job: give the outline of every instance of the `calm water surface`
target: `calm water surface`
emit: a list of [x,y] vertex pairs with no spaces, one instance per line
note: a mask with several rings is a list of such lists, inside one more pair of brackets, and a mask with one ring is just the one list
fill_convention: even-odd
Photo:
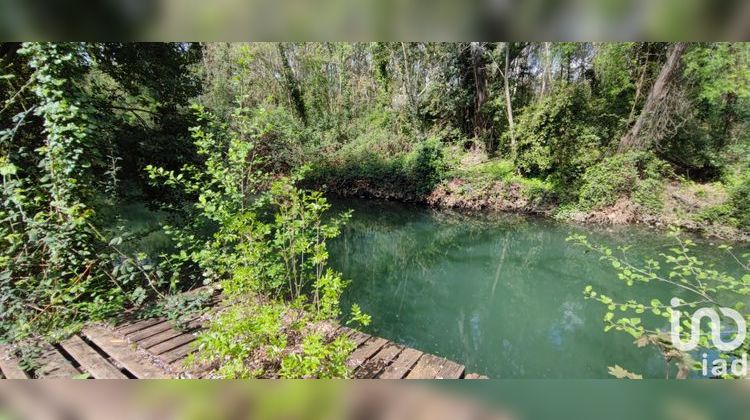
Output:
[[[337,210],[352,208],[354,212],[351,222],[330,246],[331,265],[352,281],[343,299],[344,308],[355,302],[374,318],[367,331],[406,345],[464,363],[469,371],[482,373],[494,378],[607,378],[607,367],[616,363],[647,377],[664,377],[665,367],[661,354],[653,348],[640,349],[633,345],[630,336],[615,331],[604,333],[602,318],[606,308],[598,303],[584,299],[582,291],[589,284],[608,295],[626,299],[634,297],[668,299],[680,294],[658,284],[642,287],[627,287],[617,279],[612,268],[564,239],[572,233],[586,233],[591,241],[612,246],[631,244],[635,246],[630,254],[634,262],[665,251],[674,244],[665,234],[636,226],[612,229],[574,226],[544,219],[507,215],[474,215],[439,211],[397,203],[362,200],[333,201]],[[731,272],[737,272],[726,256],[703,240],[696,249],[702,257]]]

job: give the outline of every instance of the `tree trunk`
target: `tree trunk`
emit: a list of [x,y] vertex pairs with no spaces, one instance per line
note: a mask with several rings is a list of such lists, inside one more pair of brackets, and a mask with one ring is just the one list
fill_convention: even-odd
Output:
[[415,94],[415,89],[412,85],[412,81],[410,75],[411,69],[407,53],[406,47],[404,42],[400,42],[401,46],[403,58],[403,70],[405,82],[405,92],[413,115],[418,118],[419,116],[419,111],[417,102]]
[[306,111],[301,89],[299,83],[292,70],[291,64],[287,56],[285,48],[281,42],[277,44],[278,51],[281,57],[283,73],[293,104],[298,115],[304,124],[307,125],[307,118]]
[[551,84],[551,69],[552,63],[551,61],[550,42],[544,42],[543,45],[544,50],[543,67],[542,79],[541,96],[545,96],[549,87]]
[[643,133],[644,128],[647,124],[649,119],[659,111],[670,92],[670,84],[676,75],[679,68],[681,58],[686,48],[686,44],[681,42],[674,45],[669,55],[649,93],[643,108],[640,113],[636,121],[626,134],[621,138],[618,149],[620,153],[630,150],[643,150],[650,145],[648,135],[657,133]]
[[630,125],[635,115],[635,111],[640,97],[646,74],[648,69],[649,62],[647,54],[646,58],[641,70],[641,73],[638,81],[636,85],[636,90],[634,99],[632,107],[626,124]]
[[[487,81],[484,58],[484,49],[482,45],[473,41],[471,44],[472,70],[473,70],[475,93],[474,97],[473,130],[475,137],[483,137],[487,131],[487,123],[482,113],[482,109],[488,97],[487,86]],[[491,151],[493,145],[488,142],[487,147],[488,151]]]
[[514,127],[513,115],[510,91],[509,82],[510,60],[510,47],[508,43],[505,44],[505,70],[503,73],[504,89],[506,105],[507,116],[509,127],[509,132],[511,144],[511,159],[515,160],[517,151]]

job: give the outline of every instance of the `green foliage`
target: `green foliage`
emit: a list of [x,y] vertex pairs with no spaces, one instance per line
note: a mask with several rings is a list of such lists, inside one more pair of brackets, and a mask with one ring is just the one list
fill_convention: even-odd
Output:
[[361,326],[368,326],[371,322],[371,316],[367,314],[362,312],[360,307],[356,304],[352,304],[351,311],[351,317],[347,324],[351,324],[353,323],[358,324]]
[[642,206],[650,212],[658,212],[663,204],[661,198],[664,186],[663,178],[666,170],[666,164],[647,152],[628,152],[603,159],[602,161],[588,169],[583,175],[578,198],[578,205],[585,210],[591,210],[612,205],[621,197],[632,197],[634,201]]
[[740,178],[736,184],[731,190],[730,197],[731,213],[737,220],[740,227],[746,230],[750,230],[750,169],[748,169]]
[[411,176],[416,185],[416,194],[421,196],[429,193],[443,178],[445,171],[444,159],[441,146],[438,139],[431,137],[417,145],[415,149],[408,155],[406,161],[410,170]]
[[632,53],[636,43],[630,42],[622,43],[604,43],[597,46],[597,52],[595,56],[593,65],[597,75],[608,97],[614,99],[634,88],[635,80],[631,77],[630,66],[631,68]]
[[489,160],[489,161],[465,167],[461,166],[452,171],[451,176],[474,182],[478,182],[507,181],[511,179],[515,176],[515,166],[513,162],[509,160]]
[[524,109],[518,120],[516,129],[518,145],[518,153],[516,164],[522,173],[533,176],[552,176],[568,184],[575,181],[584,171],[598,159],[601,153],[600,139],[595,130],[586,120],[591,111],[588,107],[588,94],[584,88],[573,86],[561,86],[548,96]]
[[386,197],[392,196],[408,199],[419,198],[428,193],[443,179],[447,170],[441,145],[437,138],[431,137],[414,145],[410,151],[405,151],[402,146],[378,150],[375,142],[383,140],[366,137],[363,143],[352,144],[343,148],[331,157],[324,159],[312,168],[309,182],[315,185],[324,185],[333,191],[345,194],[359,194]]
[[[128,254],[120,249],[123,237],[106,237],[96,228],[105,222],[98,211],[108,204],[101,191],[109,191],[109,178],[97,179],[103,165],[101,152],[102,140],[95,134],[99,130],[89,94],[77,83],[87,71],[82,44],[26,43],[18,53],[28,58],[28,64],[33,71],[27,83],[35,94],[31,97],[15,97],[29,106],[13,118],[16,123],[0,132],[0,173],[3,182],[0,232],[3,236],[0,261],[0,334],[7,339],[18,339],[31,334],[46,334],[57,336],[68,333],[85,320],[107,318],[121,311],[125,305],[140,304],[148,294],[147,289],[158,293],[159,274],[154,273],[146,256],[140,253]],[[31,121],[31,112],[41,122],[40,130],[36,133]]]
[[266,302],[262,304],[251,301],[236,301],[211,321],[207,330],[200,334],[197,340],[200,360],[221,361],[216,373],[223,378],[247,378],[258,377],[266,374],[265,366],[261,364],[252,365],[251,356],[257,352],[262,352],[270,364],[276,361],[287,345],[287,339],[282,322],[283,318],[290,310],[281,302]]
[[347,357],[355,348],[354,342],[345,337],[341,336],[327,344],[320,334],[313,333],[306,336],[302,343],[302,353],[294,353],[288,355],[281,361],[280,378],[347,378],[350,374],[346,364]]
[[158,301],[150,308],[140,311],[140,315],[145,318],[165,317],[172,325],[179,329],[185,329],[191,320],[202,313],[208,305],[211,297],[211,293],[206,291],[201,292],[183,293],[169,295]]
[[[322,44],[310,43],[207,45],[205,58],[207,81],[202,101],[228,116],[235,98],[241,97],[248,109],[265,109],[268,129],[256,149],[270,170],[288,174],[307,161],[313,166],[303,185],[349,195],[422,201],[446,178],[462,178],[476,191],[486,192],[495,181],[524,185],[523,194],[539,202],[567,204],[577,202],[584,172],[612,153],[619,139],[635,122],[671,48],[668,43],[479,43],[419,43]],[[715,180],[739,159],[736,145],[743,141],[747,118],[748,47],[737,43],[690,43],[669,92],[668,104],[681,107],[678,115],[660,119],[664,134],[655,153],[675,173],[693,180]],[[647,177],[629,195],[644,211],[656,215],[662,211],[660,177]],[[468,150],[488,153],[488,164],[455,164],[454,159]],[[504,94],[506,85],[510,94],[510,110]],[[512,132],[508,111],[512,111],[515,123]],[[440,156],[439,150],[451,150],[454,155]]]
[[750,58],[748,46],[741,43],[729,43],[722,42],[698,45],[686,54],[684,58],[686,76],[694,79],[697,83],[697,98],[706,101],[714,106],[722,105],[729,94],[735,95],[737,99],[744,100],[750,99],[750,69],[747,65]]
[[[680,232],[674,228],[669,234],[675,239],[675,246],[654,258],[649,258],[640,264],[629,261],[627,255],[630,246],[620,247],[616,250],[590,243],[584,235],[572,235],[567,240],[599,256],[600,260],[611,266],[617,274],[617,279],[632,287],[648,288],[659,282],[671,288],[672,296],[678,297],[679,305],[675,306],[655,298],[646,301],[606,295],[589,285],[583,290],[585,298],[597,301],[607,309],[603,318],[605,331],[615,330],[627,333],[633,337],[638,347],[653,345],[663,353],[666,360],[676,363],[682,375],[694,367],[691,357],[675,348],[668,334],[660,330],[664,318],[669,321],[674,309],[683,308],[710,307],[714,308],[727,307],[742,311],[750,291],[750,255],[736,256],[731,247],[723,245],[718,247],[730,254],[744,274],[740,277],[716,270],[712,265],[696,257],[692,250],[695,244],[692,240],[681,237]],[[710,332],[701,327],[699,349],[709,349]],[[691,319],[683,319],[680,333],[684,340],[691,332]],[[748,351],[749,340],[737,351]]]
[[[199,361],[222,363],[216,374],[223,377],[241,378],[273,375],[285,349],[294,346],[296,340],[310,336],[300,329],[306,325],[339,318],[339,300],[346,284],[339,274],[327,267],[326,241],[337,236],[341,226],[349,217],[349,212],[327,220],[323,217],[330,206],[321,193],[298,188],[295,183],[302,178],[300,173],[270,181],[266,172],[258,167],[263,163],[254,153],[256,143],[262,139],[264,130],[258,126],[257,115],[240,104],[232,114],[231,126],[219,123],[217,118],[200,106],[195,108],[201,126],[191,128],[197,152],[206,158],[201,166],[185,166],[180,173],[149,167],[151,177],[198,196],[192,211],[194,223],[179,227],[169,226],[167,232],[174,237],[179,251],[167,259],[179,266],[198,264],[206,281],[219,280],[225,295],[233,304],[213,319],[209,328],[199,339]],[[345,376],[346,339],[342,338],[329,345],[321,342],[319,338],[305,338],[304,353],[299,360],[304,369],[287,367],[285,375],[312,374]],[[213,234],[205,235],[201,230],[204,225],[213,225]],[[297,360],[293,352],[284,356],[284,360]],[[322,357],[320,365],[311,362]]]

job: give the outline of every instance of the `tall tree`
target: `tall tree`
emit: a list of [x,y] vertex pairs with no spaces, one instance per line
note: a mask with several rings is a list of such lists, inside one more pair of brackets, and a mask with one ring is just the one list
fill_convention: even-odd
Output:
[[650,144],[650,140],[658,140],[660,133],[648,130],[647,126],[655,127],[658,119],[665,118],[664,114],[669,112],[666,101],[672,89],[672,83],[678,73],[681,58],[687,47],[686,43],[679,42],[673,46],[658,76],[651,89],[644,105],[636,121],[621,139],[619,144],[618,151],[639,150],[647,148]]
[[278,43],[277,46],[280,57],[281,58],[283,75],[293,104],[298,115],[305,125],[307,123],[307,114],[299,82],[295,76],[292,68],[291,59],[287,53],[285,47],[282,43]]

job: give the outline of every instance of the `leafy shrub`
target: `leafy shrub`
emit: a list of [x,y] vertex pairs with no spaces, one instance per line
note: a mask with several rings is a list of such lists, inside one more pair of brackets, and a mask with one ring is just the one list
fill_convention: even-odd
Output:
[[84,322],[106,318],[118,313],[127,305],[139,304],[153,291],[160,295],[165,285],[143,253],[126,253],[121,248],[122,236],[111,238],[101,233],[103,222],[102,211],[111,201],[110,193],[114,194],[111,168],[104,169],[102,143],[106,136],[98,125],[100,115],[93,109],[91,97],[80,84],[90,65],[80,44],[25,43],[18,53],[27,58],[31,75],[26,83],[32,96],[23,99],[20,90],[6,102],[5,109],[14,110],[14,101],[29,102],[23,105],[24,110],[8,119],[0,131],[0,203],[0,336],[11,342],[33,335],[47,335],[53,340],[70,333]]
[[750,230],[750,169],[744,172],[744,174],[730,192],[730,202],[733,208],[733,213],[737,220],[740,227],[747,230]]
[[209,303],[211,296],[211,292],[205,291],[200,292],[171,294],[162,299],[158,300],[153,306],[139,312],[144,317],[164,317],[170,321],[172,325],[179,329],[184,329],[192,318],[200,314]]
[[655,212],[661,210],[662,203],[660,198],[663,187],[663,175],[666,170],[666,164],[647,152],[629,152],[606,158],[590,168],[583,174],[578,199],[579,206],[584,210],[590,210],[612,205],[622,196],[632,196],[635,201],[651,211]]
[[282,360],[279,374],[283,378],[348,378],[349,372],[346,363],[347,358],[355,348],[354,342],[345,337],[341,336],[326,344],[323,335],[316,333],[305,336],[302,345],[303,353],[293,353],[288,355]]
[[427,194],[443,179],[446,169],[441,146],[438,139],[431,137],[417,145],[415,149],[407,157],[407,162],[410,172],[410,176],[415,184],[416,194],[421,195]]
[[735,208],[728,202],[710,206],[701,211],[693,216],[694,220],[705,223],[710,224],[722,225],[738,227],[739,226],[739,222],[735,216]]
[[532,200],[544,200],[549,198],[554,195],[554,186],[552,182],[536,178],[529,178],[518,176],[514,176],[512,180],[519,183],[522,188],[522,194],[526,197]]
[[332,191],[345,194],[361,194],[390,195],[406,198],[415,198],[428,193],[443,179],[447,168],[440,143],[436,138],[430,138],[417,144],[408,152],[403,151],[400,147],[396,150],[385,150],[376,143],[351,143],[327,157],[323,158],[314,165],[306,184],[314,186],[325,186]]
[[[700,366],[694,362],[690,354],[677,348],[663,328],[665,321],[670,319],[676,308],[710,307],[716,309],[721,307],[732,308],[741,312],[743,317],[747,317],[745,307],[750,291],[747,285],[750,280],[750,253],[736,255],[731,246],[721,245],[716,248],[727,254],[738,264],[728,272],[720,271],[696,255],[694,251],[696,243],[688,238],[681,237],[679,230],[671,229],[669,234],[674,240],[674,245],[657,257],[647,258],[642,262],[635,262],[627,256],[632,246],[621,246],[615,249],[589,242],[586,236],[576,234],[565,239],[593,253],[614,270],[612,278],[623,282],[629,287],[639,288],[658,296],[664,296],[665,287],[671,289],[670,294],[676,302],[663,302],[655,297],[651,299],[631,298],[645,293],[628,293],[618,296],[604,295],[605,290],[596,290],[589,284],[583,291],[585,298],[598,302],[606,309],[603,319],[605,332],[612,330],[630,334],[638,347],[655,346],[664,356],[668,373],[670,364],[678,364],[677,378],[686,378],[690,369]],[[707,351],[713,348],[708,339],[709,335],[705,327],[692,325],[692,319],[683,317],[681,324],[680,339],[684,340],[692,334],[692,328],[697,327],[700,331],[697,352]],[[746,352],[750,343],[747,339],[733,354],[739,355]],[[609,371],[620,378],[621,369],[616,366]]]
[[218,279],[227,298],[233,305],[216,316],[198,342],[200,350],[196,360],[220,365],[217,374],[223,377],[240,378],[273,375],[284,349],[293,347],[302,339],[307,345],[299,369],[287,368],[286,374],[313,374],[346,376],[345,360],[351,350],[345,337],[335,341],[325,362],[312,368],[308,359],[318,357],[330,347],[316,338],[306,338],[302,326],[339,318],[339,300],[347,282],[336,272],[327,267],[327,240],[337,236],[349,213],[332,218],[323,217],[330,205],[320,192],[302,190],[296,186],[304,171],[269,182],[266,174],[257,168],[259,162],[253,153],[255,142],[262,135],[250,111],[240,107],[233,114],[232,131],[203,108],[196,107],[202,125],[193,128],[193,137],[199,153],[207,157],[202,167],[186,167],[182,173],[176,173],[159,168],[150,168],[151,177],[198,195],[193,209],[194,219],[214,224],[213,235],[201,236],[191,224],[178,228],[171,227],[169,232],[176,237],[178,261],[198,264],[207,280]]
[[485,162],[457,169],[451,175],[468,181],[481,182],[503,181],[511,179],[515,174],[515,166],[513,162],[508,160],[490,160]]
[[516,129],[517,143],[516,165],[526,175],[545,177],[551,175],[567,182],[575,179],[600,157],[600,140],[594,129],[586,119],[590,112],[588,108],[588,94],[583,88],[571,86],[562,86],[543,99],[528,106],[522,110]]
[[251,356],[257,352],[264,353],[266,360],[272,363],[287,346],[287,338],[284,332],[282,320],[289,310],[285,304],[273,302],[266,302],[262,304],[251,301],[236,301],[211,321],[208,329],[199,335],[197,342],[199,353],[199,360],[220,361],[216,374],[225,378],[249,378],[262,376],[265,372],[263,366],[259,364],[251,367]]

